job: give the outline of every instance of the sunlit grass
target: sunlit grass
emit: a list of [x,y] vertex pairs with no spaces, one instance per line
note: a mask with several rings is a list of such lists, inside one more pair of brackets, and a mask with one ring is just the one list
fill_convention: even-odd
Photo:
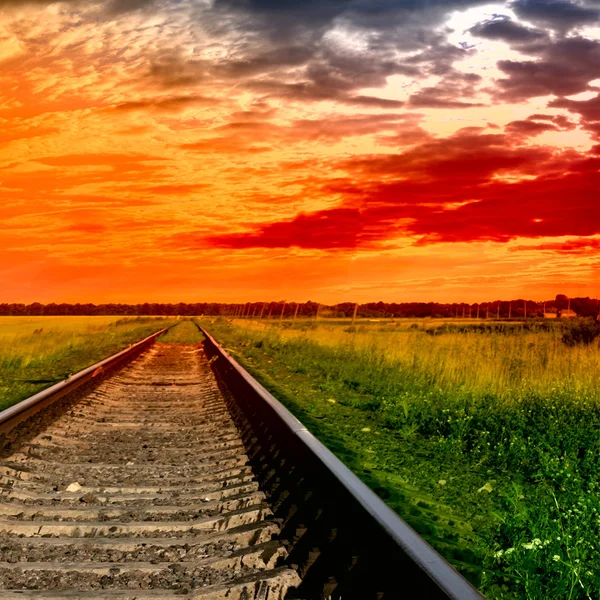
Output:
[[343,322],[264,323],[217,319],[202,322],[265,385],[372,488],[490,598],[540,600],[547,598],[577,600],[600,598],[600,488],[597,477],[600,467],[600,355],[597,339],[591,345],[570,347],[562,342],[562,324],[534,333],[523,327],[493,333],[447,332],[437,335],[425,331],[437,322],[360,323],[353,329]]
[[0,410],[5,408],[64,379],[90,365],[140,340],[173,322],[172,319],[130,317],[89,317],[69,316],[65,317],[0,317]]
[[425,335],[428,329],[439,327],[445,322],[402,319],[392,324],[361,322],[350,333],[348,323],[329,324],[325,321],[299,322],[292,328],[288,321],[283,324],[241,320],[236,320],[234,324],[247,330],[250,335],[274,335],[283,340],[304,340],[361,354],[372,354],[382,357],[407,370],[415,381],[445,389],[462,388],[481,393],[491,392],[507,399],[523,392],[548,393],[558,389],[586,390],[591,393],[600,394],[600,354],[597,342],[589,346],[569,347],[562,343],[560,327],[556,327],[548,331],[519,333],[515,335],[488,335],[477,333],[452,333],[436,336]]

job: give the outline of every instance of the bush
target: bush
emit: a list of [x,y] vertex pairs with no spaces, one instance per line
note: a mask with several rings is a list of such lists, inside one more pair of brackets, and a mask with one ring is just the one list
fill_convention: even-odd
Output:
[[600,334],[600,323],[590,318],[578,318],[578,319],[566,322],[564,325],[564,329],[562,337],[562,342],[569,346],[574,346],[578,344],[590,345]]

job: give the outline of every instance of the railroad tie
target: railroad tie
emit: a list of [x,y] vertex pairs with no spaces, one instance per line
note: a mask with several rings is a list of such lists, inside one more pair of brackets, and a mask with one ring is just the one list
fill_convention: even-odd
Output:
[[289,589],[300,584],[296,572],[285,565],[286,551],[278,537],[279,528],[252,473],[241,440],[200,345],[156,344],[115,376],[107,380],[0,464],[0,598],[157,600],[184,597],[212,600],[283,599]]

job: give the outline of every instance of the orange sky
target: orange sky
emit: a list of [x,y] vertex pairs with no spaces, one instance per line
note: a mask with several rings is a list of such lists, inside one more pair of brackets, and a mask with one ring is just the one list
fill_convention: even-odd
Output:
[[520,0],[493,3],[470,0],[324,0],[316,4],[293,0],[131,0],[64,2],[0,0],[0,302],[89,302],[307,300],[323,301],[478,301],[524,297],[541,300],[559,294],[600,296],[600,2],[596,0]]

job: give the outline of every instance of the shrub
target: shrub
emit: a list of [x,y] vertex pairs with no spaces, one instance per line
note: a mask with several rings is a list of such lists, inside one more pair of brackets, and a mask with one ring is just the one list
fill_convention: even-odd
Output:
[[564,325],[564,329],[562,337],[562,342],[569,346],[574,346],[578,344],[590,345],[600,334],[600,323],[590,318],[578,318],[578,319],[566,322]]

